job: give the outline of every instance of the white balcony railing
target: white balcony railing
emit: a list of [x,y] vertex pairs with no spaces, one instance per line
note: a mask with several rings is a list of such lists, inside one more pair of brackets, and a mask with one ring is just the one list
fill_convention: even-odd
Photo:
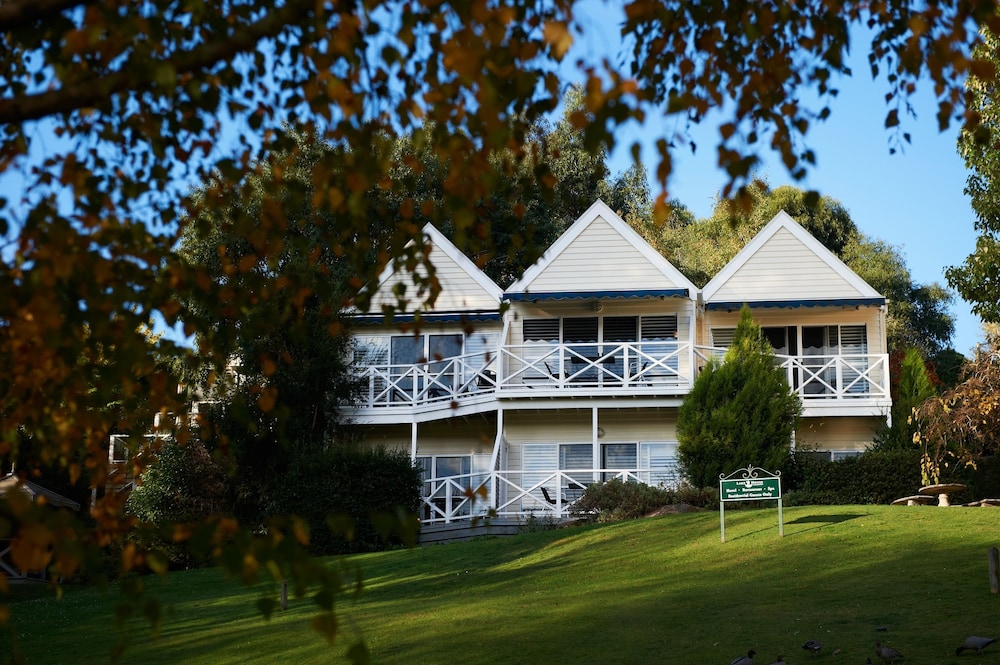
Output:
[[[775,355],[775,364],[785,370],[787,380],[793,391],[801,397],[806,404],[814,404],[820,401],[881,400],[890,400],[888,354],[799,355],[801,356]],[[701,365],[709,358],[721,359],[727,350],[699,346],[696,351]]]
[[[363,387],[361,408],[443,406],[497,393],[547,390],[569,394],[662,394],[683,395],[689,390],[698,371],[711,358],[721,358],[726,350],[672,342],[603,343],[506,345],[500,348],[499,356],[486,352],[412,364],[375,364],[354,367]],[[884,354],[827,355],[776,356],[776,363],[786,371],[789,385],[808,404],[823,401],[889,400],[888,356]]]
[[481,518],[487,515],[503,518],[543,517],[557,519],[569,517],[573,512],[574,506],[589,485],[614,479],[675,488],[681,480],[676,468],[665,469],[593,469],[534,471],[496,471],[426,479],[422,491],[421,520],[425,523],[439,523]]
[[501,348],[499,388],[552,388],[576,390],[587,388],[605,388],[634,389],[674,387],[689,387],[692,380],[690,345],[676,342],[622,342],[618,343],[535,343],[519,345],[506,345]]
[[495,363],[489,354],[485,352],[414,364],[374,364],[363,366],[355,366],[356,376],[362,385],[362,406],[372,408],[399,406],[413,406],[437,403],[447,404],[465,397],[494,391],[496,387]]

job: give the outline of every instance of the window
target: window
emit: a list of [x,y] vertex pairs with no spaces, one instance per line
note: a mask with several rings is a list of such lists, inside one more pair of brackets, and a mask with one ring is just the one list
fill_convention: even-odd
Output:
[[640,442],[639,447],[639,459],[640,479],[648,484],[656,486],[660,485],[669,488],[678,486],[680,478],[677,466],[677,442]]

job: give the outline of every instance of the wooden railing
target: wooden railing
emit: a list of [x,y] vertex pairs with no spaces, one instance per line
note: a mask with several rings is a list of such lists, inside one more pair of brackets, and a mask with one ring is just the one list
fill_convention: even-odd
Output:
[[[776,365],[785,370],[788,383],[792,390],[802,398],[805,403],[814,403],[820,401],[873,399],[878,400],[890,400],[888,354],[799,355],[793,356],[775,354]],[[710,357],[721,361],[727,350],[707,347],[697,347],[696,352],[699,364],[703,365]]]
[[[711,358],[722,359],[726,350],[674,342],[602,343],[505,345],[499,349],[499,358],[487,352],[419,363],[398,365],[378,364],[354,367],[363,387],[361,408],[411,407],[439,404],[443,407],[469,399],[504,391],[539,390],[565,391],[567,395],[580,391],[637,394],[686,394],[699,370]],[[884,354],[775,356],[777,365],[785,370],[789,384],[805,403],[827,400],[889,399],[888,355]]]
[[421,521],[428,524],[466,520],[491,516],[501,518],[523,518],[532,517],[562,519],[572,515],[575,504],[591,484],[605,482],[614,478],[622,481],[674,487],[679,483],[680,477],[676,469],[643,470],[639,469],[580,469],[576,470],[531,471],[497,471],[489,473],[473,473],[425,480],[422,493]]
[[355,367],[356,376],[362,385],[362,406],[373,408],[441,403],[446,404],[470,396],[494,391],[497,385],[495,363],[488,353],[479,353],[414,364],[375,364]]
[[624,388],[633,389],[673,387],[689,387],[693,378],[691,347],[688,343],[668,342],[620,342],[616,343],[531,343],[519,345],[506,345],[501,348],[499,386],[501,390],[509,388],[549,388],[570,389],[593,388]]

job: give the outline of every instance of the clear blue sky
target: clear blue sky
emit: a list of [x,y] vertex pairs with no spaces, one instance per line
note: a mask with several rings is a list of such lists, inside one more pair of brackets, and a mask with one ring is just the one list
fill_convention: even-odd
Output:
[[[935,103],[925,88],[914,102],[917,119],[904,119],[904,129],[912,134],[912,143],[901,152],[889,155],[889,133],[884,128],[884,84],[871,82],[865,60],[866,44],[858,42],[852,52],[854,77],[840,81],[840,95],[832,104],[833,115],[824,123],[813,127],[807,139],[819,160],[805,181],[794,182],[775,158],[759,173],[773,186],[788,184],[813,189],[842,202],[862,232],[900,247],[916,283],[945,283],[944,268],[961,263],[975,247],[974,215],[963,190],[967,174],[956,149],[957,126],[942,134],[937,131]],[[697,154],[679,150],[675,158],[675,171],[669,185],[670,197],[679,199],[699,217],[707,217],[726,176],[715,166],[715,124],[708,123],[696,132]],[[617,63],[623,50],[619,31],[622,10],[601,0],[585,0],[576,12],[587,33],[568,54],[562,72],[570,82],[577,71],[572,63],[581,57],[595,63],[606,57]],[[623,171],[631,164],[630,146],[635,140],[650,144],[665,133],[664,119],[652,118],[644,128],[629,127],[618,133],[618,149],[610,155],[613,172]],[[956,298],[951,308],[957,324],[952,346],[967,355],[980,337],[979,320],[971,314],[970,305]],[[20,174],[8,172],[0,176],[0,196],[18,197],[24,184]],[[643,154],[645,165],[651,173],[656,170],[652,151]]]
[[[944,268],[961,263],[975,247],[974,214],[963,191],[968,173],[956,150],[957,126],[942,134],[937,129],[936,106],[928,86],[919,91],[913,105],[918,117],[903,119],[904,129],[910,133],[913,141],[901,151],[889,155],[889,132],[883,127],[886,111],[884,96],[888,89],[883,82],[872,82],[866,60],[868,44],[858,41],[852,50],[850,65],[855,75],[839,82],[840,95],[831,103],[832,115],[825,123],[813,126],[806,140],[818,157],[806,180],[794,182],[778,159],[771,159],[761,174],[772,187],[788,184],[814,190],[841,201],[861,231],[900,248],[915,282],[922,284],[937,282],[945,287]],[[716,196],[727,179],[716,165],[714,124],[699,127],[695,136],[698,149],[695,155],[679,150],[674,159],[674,173],[668,185],[670,197],[679,199],[699,217],[709,216]],[[568,57],[571,62],[581,57],[591,60],[607,57],[613,62],[621,60],[620,13],[599,0],[585,2],[579,15],[587,33],[586,40],[578,41]],[[617,136],[618,147],[612,155],[611,168],[616,173],[631,165],[630,145],[637,140],[650,146],[663,132],[665,120],[653,117],[644,128],[628,128]],[[953,347],[966,356],[981,337],[979,319],[972,314],[969,304],[956,298],[951,308],[956,324]],[[655,171],[654,155],[651,149],[642,156],[648,171]]]

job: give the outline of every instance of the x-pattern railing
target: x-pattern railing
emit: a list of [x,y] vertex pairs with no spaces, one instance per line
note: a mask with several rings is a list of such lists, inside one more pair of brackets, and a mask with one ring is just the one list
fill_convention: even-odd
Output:
[[[775,355],[776,366],[785,369],[789,385],[805,400],[872,399],[889,399],[888,355],[884,354],[802,355],[801,356]],[[727,350],[707,347],[696,347],[696,355],[701,365],[711,359],[721,362]]]
[[507,345],[501,348],[501,365],[504,371],[500,379],[500,388],[513,387],[614,387],[633,388],[649,386],[690,384],[690,372],[680,369],[688,363],[682,361],[682,356],[690,347],[687,343],[667,342],[623,342],[619,343],[580,343]]
[[504,518],[534,516],[546,516],[558,519],[570,516],[576,503],[590,484],[604,482],[613,478],[625,482],[638,482],[647,484],[650,479],[666,479],[669,484],[675,484],[679,479],[675,471],[664,470],[610,469],[580,469],[545,471],[498,471],[427,479],[424,483],[422,519],[426,524],[470,519],[488,514]]
[[410,405],[438,402],[450,402],[485,391],[495,390],[496,378],[488,352],[461,356],[412,364],[372,364],[358,368],[358,377],[365,389],[365,400],[368,406],[376,407]]

